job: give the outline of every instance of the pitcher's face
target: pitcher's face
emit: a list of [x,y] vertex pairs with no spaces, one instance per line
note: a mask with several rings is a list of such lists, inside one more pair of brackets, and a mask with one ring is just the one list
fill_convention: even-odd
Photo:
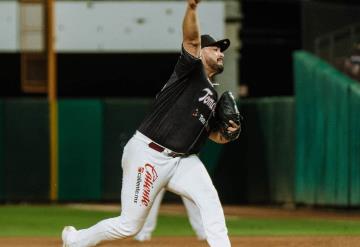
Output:
[[224,63],[223,65],[224,56],[219,47],[215,46],[211,46],[209,47],[204,47],[201,51],[201,59],[205,67],[211,70],[216,74],[217,74],[221,73],[224,69]]

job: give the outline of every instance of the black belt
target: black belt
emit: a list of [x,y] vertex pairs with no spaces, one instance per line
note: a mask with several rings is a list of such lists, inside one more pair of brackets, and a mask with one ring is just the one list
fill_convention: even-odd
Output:
[[186,154],[181,153],[177,153],[163,147],[154,142],[151,142],[147,145],[151,148],[161,153],[165,153],[165,154],[174,158],[177,157],[183,156]]

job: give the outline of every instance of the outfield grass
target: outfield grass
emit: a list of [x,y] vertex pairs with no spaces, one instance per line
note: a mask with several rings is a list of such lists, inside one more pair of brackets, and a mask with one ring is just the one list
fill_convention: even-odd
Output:
[[[116,213],[75,209],[58,206],[0,206],[0,236],[59,236],[64,225],[73,225],[78,228],[82,228],[90,226],[102,219],[117,216]],[[296,236],[305,235],[360,235],[360,220],[310,219],[257,219],[244,217],[240,218],[231,217],[227,222],[230,235],[237,236],[257,236],[292,235]],[[178,216],[160,215],[157,228],[153,235],[158,236],[189,236],[194,235],[186,217],[184,216]]]

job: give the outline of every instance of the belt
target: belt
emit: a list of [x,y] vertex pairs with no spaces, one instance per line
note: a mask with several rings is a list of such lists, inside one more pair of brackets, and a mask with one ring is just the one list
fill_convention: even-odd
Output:
[[186,154],[182,153],[177,153],[163,147],[154,142],[151,142],[147,145],[151,148],[161,153],[164,153],[168,155],[169,156],[174,157],[172,158],[183,156]]

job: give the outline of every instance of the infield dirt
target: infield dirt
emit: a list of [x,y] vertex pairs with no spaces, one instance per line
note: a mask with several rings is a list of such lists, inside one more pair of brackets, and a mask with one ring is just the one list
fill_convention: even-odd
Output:
[[[355,247],[360,246],[360,237],[351,237],[334,236],[330,237],[231,237],[232,247]],[[197,241],[195,237],[155,237],[149,242],[140,243],[130,239],[110,242],[99,245],[99,247],[208,247],[208,245],[204,242]],[[0,238],[0,247],[62,247],[61,242],[59,238]]]

